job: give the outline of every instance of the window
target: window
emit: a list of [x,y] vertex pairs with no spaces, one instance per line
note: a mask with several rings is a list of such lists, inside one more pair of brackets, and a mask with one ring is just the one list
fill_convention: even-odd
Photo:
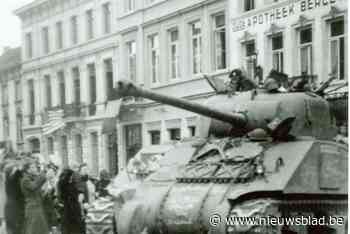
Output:
[[225,16],[226,15],[222,14],[220,15],[214,16],[214,48],[215,66],[215,70],[224,69],[226,68],[226,37],[225,20]]
[[180,69],[179,64],[180,66],[179,45],[179,33],[178,29],[173,29],[169,31],[169,50],[170,60],[169,64],[170,70],[170,77],[173,79],[179,78],[180,76]]
[[52,108],[52,92],[51,79],[49,75],[46,75],[44,78],[45,83],[46,99],[46,107],[50,108],[51,106]]
[[26,33],[25,36],[25,40],[26,56],[28,58],[32,58],[33,56],[33,47],[32,34],[30,33]]
[[6,83],[4,85],[3,83],[1,87],[2,95],[2,105],[6,105],[6,107],[9,103],[8,102],[8,87]]
[[78,43],[78,31],[77,16],[72,16],[70,20],[71,26],[71,43],[74,45]]
[[87,12],[86,10],[86,21],[87,29],[86,27],[87,35],[87,39],[89,40],[94,38],[94,30],[93,25],[94,27],[93,23],[94,25],[93,18],[93,12],[92,10],[88,10]]
[[63,47],[63,35],[62,22],[57,22],[56,25],[56,48],[58,49],[62,49]]
[[22,99],[22,91],[21,82],[17,80],[15,83],[15,98],[16,102],[21,101]]
[[301,75],[302,74],[312,74],[312,28],[305,28],[300,30],[299,35],[299,58],[300,66],[299,66]]
[[66,104],[65,95],[65,78],[64,73],[63,71],[59,71],[57,74],[59,85],[60,105],[62,106]]
[[52,137],[48,137],[47,140],[47,149],[48,155],[50,155],[54,154],[54,139]]
[[132,41],[127,43],[128,64],[128,73],[129,79],[135,82],[136,82],[136,42],[134,41]]
[[48,27],[44,27],[42,30],[42,36],[43,54],[48,54],[50,52],[49,37],[49,32]]
[[192,67],[193,65],[192,70],[193,74],[197,74],[202,72],[202,28],[200,20],[191,24],[192,50],[192,62],[193,60]]
[[82,136],[79,134],[78,134],[74,136],[75,150],[74,149],[76,157],[76,162],[81,163],[83,162],[83,156],[82,158],[83,153],[82,144]]
[[106,3],[102,5],[103,9],[103,20],[104,24],[103,25],[104,29],[104,33],[106,34],[110,33],[111,29],[111,14],[110,3]]
[[106,88],[107,100],[112,100],[113,96],[113,88],[114,84],[113,77],[113,66],[112,59],[108,59],[104,61],[104,67],[106,83]]
[[180,128],[170,128],[172,129],[168,129],[169,135],[170,140],[180,140],[181,138],[181,133]]
[[90,115],[94,115],[96,111],[96,107],[95,105],[97,96],[96,95],[96,73],[95,64],[89,64],[88,66],[89,82],[90,100],[90,107],[89,111]]
[[135,10],[135,0],[124,0],[125,6],[125,12],[130,12]]
[[246,42],[244,46],[245,46],[245,52],[246,68],[248,77],[252,79],[254,78],[254,69],[256,61],[256,56],[255,41],[253,40]]
[[3,131],[4,137],[6,140],[9,136],[9,122],[8,111],[6,111],[5,113],[4,111],[3,124]]
[[345,56],[344,25],[344,21],[343,19],[341,20],[337,20],[330,23],[330,35],[329,39],[330,55],[330,72],[334,72],[335,73],[337,78],[341,80],[345,79],[344,78],[345,70]]
[[60,148],[62,163],[65,168],[66,167],[68,166],[68,145],[67,136],[61,136],[61,150]]
[[249,11],[255,9],[255,0],[244,0],[244,11]]
[[154,34],[156,35],[149,36],[148,40],[149,42],[150,60],[151,74],[152,83],[158,83],[159,81],[159,38],[158,34]]
[[196,134],[196,127],[194,126],[189,126],[188,128],[190,136],[190,137],[194,137]]
[[16,132],[17,140],[18,142],[22,142],[23,140],[23,133],[22,128],[23,118],[21,112],[17,112],[16,115],[17,119],[16,117]]
[[99,137],[97,133],[98,132],[94,132],[90,133],[90,147],[91,145],[90,152],[90,156],[92,168],[92,171],[93,175],[98,175],[99,161],[98,163],[99,153],[99,145],[98,143]]
[[160,143],[161,135],[159,130],[155,130],[153,131],[149,131],[150,137],[151,146],[152,145],[159,145]]
[[28,80],[28,84],[29,98],[29,124],[32,125],[35,123],[35,97],[34,84],[33,80]]
[[80,74],[79,69],[80,68],[76,67],[72,69],[73,83],[74,100],[74,103],[79,104],[80,104]]
[[283,72],[283,38],[282,34],[280,34],[272,36],[271,43],[272,41],[272,59],[273,69],[274,69],[280,72]]
[[126,152],[127,162],[141,149],[142,145],[142,125],[140,124],[132,124],[134,125],[129,125],[125,126],[124,131],[125,129],[125,144]]

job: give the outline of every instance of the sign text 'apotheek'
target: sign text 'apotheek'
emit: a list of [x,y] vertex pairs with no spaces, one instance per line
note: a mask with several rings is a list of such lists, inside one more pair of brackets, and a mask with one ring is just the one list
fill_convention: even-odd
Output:
[[275,22],[279,20],[296,14],[301,13],[321,7],[329,6],[336,3],[336,0],[300,0],[289,4],[289,5],[285,6],[276,8],[262,12],[258,13],[255,15],[244,18],[234,19],[231,20],[232,27],[234,32],[241,31],[253,26],[265,24],[270,24]]

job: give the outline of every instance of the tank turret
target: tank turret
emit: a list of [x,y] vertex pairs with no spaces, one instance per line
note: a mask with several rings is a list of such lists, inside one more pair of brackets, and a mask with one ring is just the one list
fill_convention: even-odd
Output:
[[282,138],[288,135],[299,136],[311,136],[320,139],[332,139],[335,135],[330,115],[329,106],[326,100],[314,93],[308,92],[279,92],[273,93],[269,92],[265,89],[254,89],[249,91],[238,93],[234,95],[222,94],[215,95],[208,99],[205,104],[193,102],[184,99],[158,93],[138,87],[129,81],[118,81],[116,87],[117,96],[122,97],[130,96],[141,97],[197,113],[200,117],[197,124],[199,127],[199,137],[206,137],[213,135],[219,137],[236,137],[244,135],[257,128],[265,129],[271,134]]

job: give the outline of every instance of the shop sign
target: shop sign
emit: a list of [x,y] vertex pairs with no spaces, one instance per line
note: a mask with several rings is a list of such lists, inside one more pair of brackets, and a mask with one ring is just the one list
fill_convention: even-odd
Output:
[[241,31],[257,25],[270,24],[275,23],[280,20],[294,15],[303,13],[312,10],[322,7],[330,6],[336,3],[336,0],[297,0],[287,5],[267,10],[245,18],[233,19],[231,21],[233,32]]

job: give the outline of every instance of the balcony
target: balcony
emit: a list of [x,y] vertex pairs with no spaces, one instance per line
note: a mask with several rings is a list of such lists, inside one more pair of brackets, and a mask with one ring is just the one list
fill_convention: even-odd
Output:
[[64,118],[71,118],[84,117],[83,106],[82,104],[73,103],[71,104],[67,104],[60,106],[45,108],[45,110],[43,114],[43,120],[44,122],[48,120],[48,112],[51,111],[63,110],[64,116]]

